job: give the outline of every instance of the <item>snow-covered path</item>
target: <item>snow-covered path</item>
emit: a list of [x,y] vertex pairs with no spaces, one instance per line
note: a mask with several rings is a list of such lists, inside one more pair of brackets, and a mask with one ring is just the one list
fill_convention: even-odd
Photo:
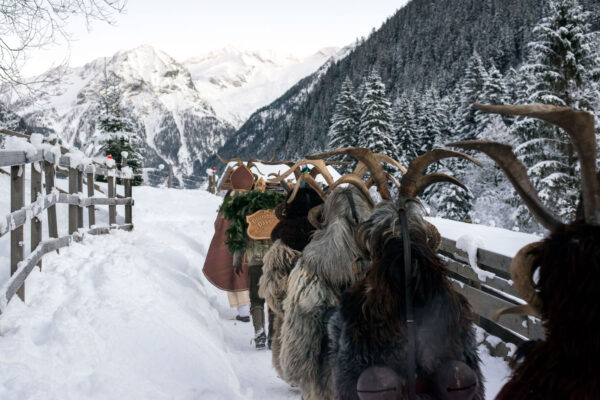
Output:
[[[214,219],[221,199],[202,191],[184,191],[143,187],[135,188],[134,231],[87,238],[83,241],[44,258],[43,272],[35,270],[26,283],[26,304],[15,298],[0,319],[0,400],[49,399],[300,399],[300,394],[277,377],[271,366],[271,352],[254,350],[252,342],[252,325],[234,321],[235,312],[229,308],[226,295],[208,283],[201,272],[205,254],[212,236]],[[505,363],[486,354],[485,346],[481,346],[489,399],[497,392],[507,371]]]
[[135,189],[136,203],[134,210],[135,231],[131,232],[116,232],[106,236],[91,237],[44,259],[43,272],[35,271],[26,283],[26,305],[15,298],[0,319],[0,399],[250,399],[268,399],[299,398],[270,368],[270,353],[253,349],[251,324],[234,321],[235,313],[229,309],[226,296],[206,282],[201,271],[206,251],[212,236],[214,218],[220,199],[201,191],[174,191],[144,187]]

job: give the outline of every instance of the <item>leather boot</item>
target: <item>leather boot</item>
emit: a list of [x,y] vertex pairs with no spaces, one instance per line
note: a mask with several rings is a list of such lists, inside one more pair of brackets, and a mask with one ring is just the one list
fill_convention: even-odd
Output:
[[264,307],[253,307],[251,310],[251,315],[254,328],[255,332],[255,343],[256,349],[264,349],[266,345],[266,336],[264,326]]

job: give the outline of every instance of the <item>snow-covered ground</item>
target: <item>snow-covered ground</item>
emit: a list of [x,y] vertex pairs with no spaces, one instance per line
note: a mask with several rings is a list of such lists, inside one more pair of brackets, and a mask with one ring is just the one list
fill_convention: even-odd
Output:
[[[87,238],[62,250],[60,255],[50,254],[45,257],[42,271],[35,269],[26,284],[26,303],[13,299],[0,319],[0,399],[255,399],[300,399],[300,394],[277,377],[271,366],[271,352],[255,350],[251,342],[252,325],[234,321],[235,312],[229,308],[226,295],[209,284],[201,271],[213,230],[213,222],[221,199],[206,192],[141,187],[135,188],[134,231]],[[509,372],[503,360],[491,357],[483,344],[480,348],[489,399],[494,397]],[[0,245],[1,268],[8,268],[5,237]],[[0,199],[0,210],[4,215],[7,200]],[[7,177],[0,177],[0,188],[6,188]]]

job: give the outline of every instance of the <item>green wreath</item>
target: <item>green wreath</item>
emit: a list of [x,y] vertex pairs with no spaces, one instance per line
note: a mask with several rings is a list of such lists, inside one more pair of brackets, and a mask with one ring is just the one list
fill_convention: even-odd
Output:
[[225,242],[232,254],[238,251],[244,252],[246,248],[247,235],[246,233],[248,225],[246,221],[246,216],[262,209],[273,209],[286,199],[282,194],[270,191],[263,192],[252,190],[237,195],[226,198],[218,211],[223,213],[224,218],[230,221],[229,227],[225,233],[226,240]]

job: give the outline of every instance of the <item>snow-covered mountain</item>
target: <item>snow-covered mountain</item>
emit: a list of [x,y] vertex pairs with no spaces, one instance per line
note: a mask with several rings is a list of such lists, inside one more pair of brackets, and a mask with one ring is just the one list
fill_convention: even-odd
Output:
[[304,76],[309,75],[339,51],[334,48],[326,48],[309,57],[301,59],[266,51],[242,51],[230,47],[190,59],[181,64],[167,54],[150,46],[141,46],[134,49],[119,52],[109,58],[99,58],[79,67],[51,70],[32,80],[42,82],[33,85],[43,93],[32,96],[25,92],[17,96],[12,92],[0,93],[0,102],[37,131],[54,132],[66,143],[89,150],[96,130],[98,94],[106,70],[115,74],[123,94],[122,106],[137,125],[145,168],[152,169],[146,179],[153,183],[166,179],[166,170],[155,169],[161,164],[174,163],[176,178],[190,186],[197,186],[198,178],[204,175],[204,165],[209,157],[231,137],[235,130],[252,112],[277,98]]
[[230,46],[188,59],[182,63],[190,70],[196,88],[211,105],[219,117],[224,119],[238,127],[256,110],[272,102],[304,77],[310,75],[331,58],[338,56],[340,49],[334,47],[324,48],[306,58],[301,58],[291,55],[280,54],[272,51],[245,51]]
[[[48,82],[37,85],[46,94],[12,99],[10,108],[25,119],[29,126],[41,127],[54,131],[67,143],[84,149],[89,146],[96,128],[98,94],[104,75],[105,68],[113,72],[119,80],[119,86],[123,93],[122,106],[136,123],[141,140],[145,167],[155,167],[162,163],[171,162],[175,165],[176,174],[181,178],[192,175],[200,175],[198,168],[207,156],[217,150],[234,131],[232,125],[218,118],[208,102],[197,91],[188,70],[168,55],[149,46],[142,46],[131,50],[118,52],[110,58],[99,58],[83,66],[60,71],[52,69],[39,78]],[[62,74],[61,80],[55,78]]]

